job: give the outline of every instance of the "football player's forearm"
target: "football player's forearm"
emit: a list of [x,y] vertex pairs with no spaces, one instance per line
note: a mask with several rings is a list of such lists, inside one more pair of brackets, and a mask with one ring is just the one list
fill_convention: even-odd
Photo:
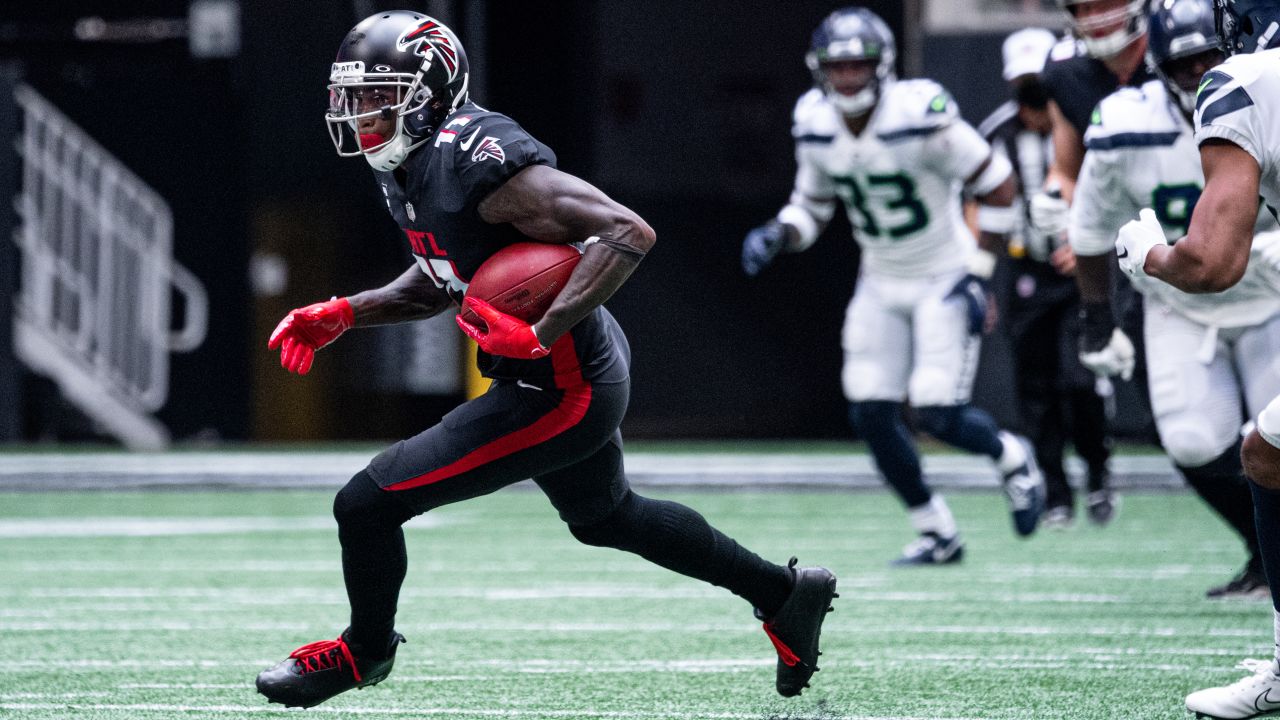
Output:
[[992,190],[977,197],[976,224],[979,230],[977,238],[978,246],[983,250],[996,256],[1002,255],[1007,251],[1008,237],[1016,225],[1018,218],[1017,211],[1012,207],[1017,191],[1013,178],[1010,173]]
[[425,319],[439,314],[451,306],[452,302],[446,293],[436,285],[415,265],[410,267],[395,280],[383,287],[369,290],[350,296],[348,300],[352,307],[356,326],[369,326],[391,324]]
[[1099,255],[1076,255],[1076,279],[1082,302],[1089,304],[1110,304],[1110,275],[1112,266],[1116,263],[1114,251]]
[[1258,209],[1257,198],[1261,171],[1255,159],[1238,145],[1220,140],[1211,140],[1201,144],[1201,162],[1206,180],[1203,191],[1195,206],[1186,236],[1172,246],[1151,247],[1144,260],[1143,270],[1147,274],[1189,293],[1220,292],[1236,284],[1244,274],[1247,267]]
[[1152,248],[1145,258],[1144,270],[1148,275],[1188,293],[1211,293],[1222,292],[1237,283],[1243,275],[1247,265],[1248,245],[1237,255],[1243,262],[1228,254],[1211,252],[1202,236],[1194,238],[1190,235],[1172,246],[1157,246]]
[[565,333],[613,295],[631,275],[644,257],[638,247],[643,247],[645,251],[653,244],[651,239],[637,246],[603,241],[594,242],[588,245],[581,260],[564,288],[541,319],[533,325],[535,333],[544,347],[549,347]]

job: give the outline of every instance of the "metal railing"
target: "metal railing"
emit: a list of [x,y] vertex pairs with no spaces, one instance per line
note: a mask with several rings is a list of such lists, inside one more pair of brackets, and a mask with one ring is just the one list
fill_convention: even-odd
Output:
[[[34,370],[52,378],[71,402],[132,449],[156,449],[168,444],[168,431],[151,414],[164,405],[168,394],[170,351],[188,351],[200,346],[207,332],[208,296],[198,279],[172,259],[173,223],[170,207],[158,194],[32,88],[18,84],[13,96],[22,113],[23,127],[18,150],[22,158],[22,182],[16,205],[20,221],[15,240],[21,251],[21,285],[16,304],[14,343],[16,354]],[[184,316],[180,328],[172,331],[172,287],[183,297]]]

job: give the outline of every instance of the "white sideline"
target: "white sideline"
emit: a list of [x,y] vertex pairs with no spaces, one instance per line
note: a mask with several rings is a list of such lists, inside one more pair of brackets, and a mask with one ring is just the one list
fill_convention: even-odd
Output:
[[[223,452],[117,453],[0,453],[0,489],[163,487],[253,487],[338,488],[368,463],[374,451],[306,452],[231,451]],[[758,486],[808,487],[884,487],[867,454],[854,452],[774,453],[732,452],[676,453],[632,451],[627,454],[627,477],[638,486],[689,486],[730,488]],[[997,477],[988,458],[965,455],[926,454],[922,461],[933,485],[943,488],[997,487]],[[1164,455],[1114,456],[1111,465],[1115,487],[1181,488],[1183,484]],[[1080,475],[1081,465],[1074,457],[1069,460],[1069,472]]]

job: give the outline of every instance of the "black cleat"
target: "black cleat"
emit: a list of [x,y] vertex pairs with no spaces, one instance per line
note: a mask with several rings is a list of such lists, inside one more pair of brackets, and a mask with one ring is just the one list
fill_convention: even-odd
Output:
[[407,640],[398,633],[394,633],[385,659],[370,659],[354,656],[344,633],[337,640],[319,641],[298,648],[286,659],[259,674],[256,681],[257,690],[271,702],[291,707],[310,708],[348,690],[376,685],[388,676],[392,668],[397,645]]
[[1090,521],[1097,526],[1105,526],[1113,520],[1119,510],[1120,498],[1109,488],[1104,488],[1089,492],[1086,501],[1087,512]]
[[1206,597],[1212,599],[1263,599],[1269,597],[1270,591],[1267,579],[1260,566],[1260,560],[1251,559],[1244,569],[1236,576],[1223,585],[1210,588],[1206,593]]
[[787,697],[800,695],[813,674],[818,671],[819,641],[822,624],[828,612],[832,611],[831,601],[836,597],[836,577],[825,568],[817,567],[796,568],[797,559],[792,557],[787,566],[793,573],[793,589],[781,609],[771,618],[764,618],[757,609],[757,616],[764,621],[763,628],[777,651],[776,688],[780,695]]

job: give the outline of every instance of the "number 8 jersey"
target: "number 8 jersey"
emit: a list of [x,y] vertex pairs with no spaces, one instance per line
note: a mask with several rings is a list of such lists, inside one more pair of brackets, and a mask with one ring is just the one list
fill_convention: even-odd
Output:
[[878,274],[905,277],[929,276],[963,269],[976,244],[962,217],[960,189],[991,154],[990,147],[977,131],[959,117],[955,102],[942,86],[929,80],[906,80],[888,83],[862,134],[855,136],[822,92],[815,88],[801,97],[795,107],[793,131],[798,167],[791,203],[805,208],[822,221],[830,220],[836,200],[843,202],[862,251],[863,268]]
[[[1150,81],[1139,88],[1123,88],[1101,101],[1085,135],[1086,154],[1075,191],[1069,239],[1077,255],[1102,255],[1111,251],[1119,228],[1145,208],[1153,208],[1170,244],[1183,237],[1205,182],[1191,124],[1181,115],[1160,80]],[[1280,300],[1264,275],[1266,262],[1251,262],[1242,282],[1224,292],[1213,294],[1189,294],[1147,276],[1130,278],[1137,289],[1145,295],[1155,295],[1183,315],[1201,324],[1223,327],[1243,327],[1260,323],[1280,311]],[[1256,221],[1253,251],[1258,254],[1280,241],[1272,231],[1276,226],[1271,214],[1262,209]]]

